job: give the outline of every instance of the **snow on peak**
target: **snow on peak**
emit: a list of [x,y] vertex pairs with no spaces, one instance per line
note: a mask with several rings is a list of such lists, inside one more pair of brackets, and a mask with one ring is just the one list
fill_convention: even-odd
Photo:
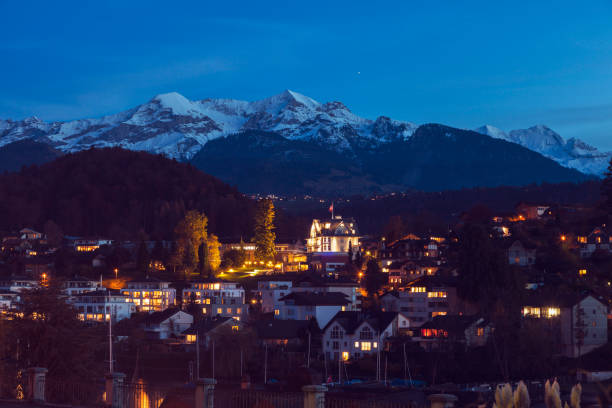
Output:
[[557,162],[563,166],[576,169],[586,174],[592,174],[600,176],[604,174],[612,154],[601,152],[595,148],[578,139],[572,138],[566,141],[563,137],[545,125],[540,124],[524,129],[513,130],[506,134],[501,130],[490,125],[486,125],[475,129],[475,131],[492,137],[506,140],[520,145],[531,150],[539,153]]
[[475,132],[490,136],[491,137],[506,140],[508,140],[508,136],[505,132],[498,128],[488,124],[475,129],[474,130]]
[[293,91],[289,90],[286,90],[281,93],[258,101],[253,102],[250,104],[255,111],[264,111],[273,114],[277,114],[289,105],[301,105],[310,110],[315,110],[321,106],[321,104],[315,100]]
[[166,108],[171,110],[174,114],[183,116],[187,116],[194,113],[199,111],[194,105],[194,103],[189,100],[182,95],[176,92],[171,92],[169,93],[159,94],[153,98],[151,102],[155,102],[159,104],[162,108]]

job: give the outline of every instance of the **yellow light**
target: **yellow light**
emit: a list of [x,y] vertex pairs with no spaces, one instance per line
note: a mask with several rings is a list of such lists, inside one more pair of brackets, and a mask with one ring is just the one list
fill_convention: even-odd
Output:
[[560,241],[565,241],[566,240],[566,236],[565,235],[561,235],[560,239],[562,240]]
[[231,268],[227,271],[232,272],[233,272],[235,271]]

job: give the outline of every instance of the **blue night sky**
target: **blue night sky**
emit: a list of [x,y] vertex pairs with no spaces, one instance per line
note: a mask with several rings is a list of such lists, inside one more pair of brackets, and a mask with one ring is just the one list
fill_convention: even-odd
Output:
[[544,123],[566,137],[578,137],[604,150],[612,150],[612,1],[588,2],[408,1],[392,2],[326,1],[276,2],[254,1],[189,2],[119,1],[40,2],[0,0],[0,118],[20,119],[34,114],[45,120],[66,120],[110,114],[145,102],[157,94],[175,90],[191,99],[218,97],[255,100],[291,89],[321,101],[341,100],[356,114],[372,118],[381,115],[417,123],[436,122],[469,129],[487,123],[508,130]]

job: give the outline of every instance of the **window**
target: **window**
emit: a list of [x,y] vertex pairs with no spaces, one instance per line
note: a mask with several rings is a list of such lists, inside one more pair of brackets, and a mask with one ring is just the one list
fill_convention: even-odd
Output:
[[375,342],[373,344],[373,348],[377,348],[378,344],[379,343]]
[[354,345],[355,348],[359,349],[360,342],[359,344],[359,342],[355,342]]
[[360,332],[360,339],[364,339],[368,340],[373,339],[373,334],[372,330],[369,327],[365,326]]
[[583,276],[587,274],[587,270],[585,269],[580,269],[578,272],[579,276]]
[[236,311],[237,314],[241,314],[241,308],[237,308]]
[[342,359],[343,361],[347,361],[349,358],[349,353],[347,351],[343,351],[342,354]]
[[477,330],[477,336],[480,336],[478,337],[484,336],[484,328],[482,327],[478,327]]
[[335,350],[339,349],[339,342],[335,341],[333,342],[332,343],[332,348]]
[[371,342],[361,342],[361,350],[364,351],[371,351]]
[[239,331],[239,326],[235,325],[236,326],[232,326],[232,331]]
[[424,287],[411,287],[410,290],[411,293],[424,293],[426,292],[426,288]]
[[230,314],[232,313],[232,308],[227,308],[227,313]]
[[445,291],[436,291],[432,292],[428,292],[427,295],[430,298],[446,298],[447,296],[447,292]]
[[330,337],[333,339],[337,339],[342,338],[343,334],[343,333],[337,325],[332,328],[332,329]]
[[188,334],[186,337],[186,341],[189,343],[194,343],[196,340],[196,335],[194,334]]
[[217,314],[222,314],[222,308],[217,308]]
[[276,316],[280,315],[280,311],[279,309],[275,309],[274,312],[274,313]]

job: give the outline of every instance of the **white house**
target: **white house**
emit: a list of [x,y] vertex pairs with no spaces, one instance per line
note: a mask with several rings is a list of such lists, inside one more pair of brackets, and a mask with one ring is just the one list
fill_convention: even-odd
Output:
[[607,319],[608,307],[603,303],[591,295],[574,297],[565,297],[558,299],[548,300],[534,297],[523,306],[522,313],[525,318],[540,319],[547,322],[547,327],[553,327],[557,329],[560,351],[563,355],[574,358],[589,352],[607,343],[608,339],[608,324]]
[[101,290],[93,292],[87,292],[75,295],[68,301],[77,309],[79,318],[84,321],[96,321],[98,322],[107,321],[112,318],[113,321],[119,321],[129,317],[135,311],[135,307],[133,303],[129,301],[129,298],[118,291],[110,290]]
[[408,329],[410,325],[409,320],[400,313],[388,312],[368,312],[344,311],[336,314],[323,329],[322,344],[326,359],[335,360],[342,358],[342,360],[356,359],[376,353],[383,344],[387,338],[398,334],[401,329]]
[[264,281],[259,281],[258,286],[257,293],[261,301],[261,308],[262,312],[267,313],[273,312],[275,309],[279,309],[280,304],[279,299],[289,294],[292,288],[293,282],[290,280],[266,280]]
[[63,290],[68,296],[72,296],[83,293],[87,292],[96,291],[102,289],[101,281],[94,280],[80,276],[76,276],[76,275],[71,278],[65,280],[62,284]]
[[129,297],[131,302],[135,304],[137,311],[162,311],[176,304],[176,289],[170,287],[170,282],[162,281],[154,278],[146,277],[147,278],[127,282],[127,287],[122,289],[120,292]]
[[8,290],[0,290],[0,312],[7,312],[15,310],[18,306],[20,299],[19,293]]
[[238,320],[244,320],[248,313],[248,307],[245,303],[245,290],[237,283],[218,280],[212,280],[210,281],[192,282],[190,287],[183,289],[182,295],[183,301],[183,308],[192,303],[200,306],[203,314],[209,317],[217,316],[232,317]]
[[19,292],[36,288],[40,286],[39,281],[24,277],[12,277],[4,280],[0,281],[0,289],[15,292]]
[[166,339],[174,337],[178,337],[193,324],[194,318],[192,315],[176,308],[172,308],[162,311],[154,312],[147,316],[143,323],[143,327],[148,337],[154,339]]
[[536,260],[536,248],[517,240],[508,248],[508,263],[511,265],[525,266],[529,266],[534,264]]
[[346,310],[346,308],[350,303],[345,294],[338,292],[293,292],[279,300],[280,304],[280,308],[275,310],[275,318],[283,320],[309,320],[315,317],[321,329],[340,311]]
[[331,219],[325,220],[314,219],[312,223],[309,236],[307,240],[307,250],[309,261],[315,270],[333,273],[344,267],[349,259],[348,251],[351,250],[353,255],[359,250],[360,242],[360,238],[355,220],[351,218],[344,219],[340,216],[336,216]]

